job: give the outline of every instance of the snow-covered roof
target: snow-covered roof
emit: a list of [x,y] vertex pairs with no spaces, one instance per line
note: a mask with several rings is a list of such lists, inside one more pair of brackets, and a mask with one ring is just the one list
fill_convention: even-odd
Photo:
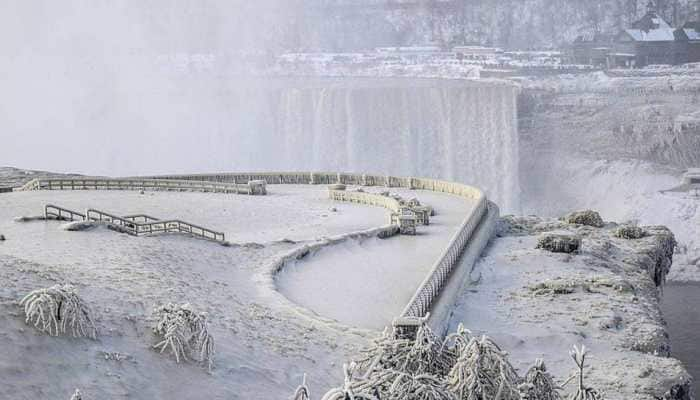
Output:
[[654,12],[650,11],[638,21],[632,24],[631,28],[623,30],[635,41],[648,42],[675,41],[674,29],[664,20]]
[[675,41],[674,30],[671,28],[660,28],[647,31],[640,29],[625,29],[625,32],[629,35],[636,41],[650,42],[669,41]]
[[683,31],[688,38],[688,40],[695,41],[700,41],[700,31],[694,29],[684,28]]

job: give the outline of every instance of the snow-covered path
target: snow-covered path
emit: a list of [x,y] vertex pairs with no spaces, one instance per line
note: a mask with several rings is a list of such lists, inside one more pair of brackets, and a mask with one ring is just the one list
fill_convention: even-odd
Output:
[[[270,196],[256,197],[198,193],[76,192],[26,192],[1,195],[0,230],[8,239],[0,244],[0,355],[0,398],[67,399],[77,386],[90,398],[182,399],[287,398],[305,371],[314,390],[326,389],[342,381],[340,364],[353,356],[370,337],[329,329],[294,313],[258,285],[256,278],[270,260],[298,246],[299,242],[366,229],[387,223],[388,215],[385,209],[329,202],[324,187],[270,186]],[[53,203],[77,210],[92,207],[120,214],[145,213],[164,218],[177,217],[225,232],[229,240],[241,246],[224,247],[214,243],[176,235],[137,238],[100,228],[86,232],[61,231],[59,222],[13,223],[14,216],[40,214],[45,203]],[[210,375],[194,364],[177,365],[172,357],[155,353],[149,347],[155,343],[149,320],[153,306],[167,301],[192,303],[195,308],[209,312],[216,343],[215,371]],[[28,291],[60,282],[72,282],[95,310],[101,335],[98,341],[48,337],[25,325],[16,300]],[[440,239],[454,233],[452,221],[464,216],[469,205],[450,208],[461,199],[448,197],[437,210],[444,213],[444,221],[437,220],[425,236],[409,239],[419,246],[424,239],[436,256],[447,244]],[[424,267],[422,259],[383,254],[384,263],[402,262],[402,268]],[[428,203],[444,195],[422,192],[417,196]],[[338,297],[337,307],[346,308],[352,300]],[[390,252],[407,247],[386,247]],[[398,287],[411,294],[414,289]]]
[[[322,315],[352,326],[380,330],[389,325],[394,317],[399,315],[419,285],[427,275],[474,204],[460,197],[439,193],[421,191],[395,190],[405,198],[417,197],[423,202],[434,207],[438,215],[432,217],[430,226],[419,226],[418,236],[398,236],[386,239],[373,238],[362,240],[352,240],[321,249],[317,253],[288,265],[278,276],[277,283],[281,292],[294,301]],[[349,303],[352,307],[343,307]]]

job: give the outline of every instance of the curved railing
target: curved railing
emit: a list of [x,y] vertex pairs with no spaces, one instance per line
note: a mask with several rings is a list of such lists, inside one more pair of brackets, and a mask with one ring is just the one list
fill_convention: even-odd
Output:
[[[398,320],[415,319],[426,317],[443,289],[449,280],[460,257],[489,211],[487,198],[481,190],[464,184],[427,178],[401,177],[386,175],[316,172],[267,172],[263,173],[234,173],[171,175],[114,179],[103,178],[65,179],[60,178],[34,179],[23,186],[20,190],[81,190],[88,189],[121,190],[191,190],[213,192],[255,194],[254,186],[250,182],[263,182],[267,184],[346,184],[354,185],[397,187],[432,191],[456,195],[475,201],[476,205],[465,218],[445,249],[400,315]],[[335,190],[330,189],[329,194],[332,199],[381,206],[396,212],[400,207],[398,201],[390,197],[363,192]],[[151,221],[136,224],[134,220],[128,220],[130,224],[147,225],[152,224],[183,223],[180,221]],[[218,241],[220,233],[212,231],[213,239]],[[199,227],[191,226],[197,229],[204,229]]]
[[378,194],[352,191],[338,190],[329,189],[329,199],[336,201],[341,201],[381,207],[385,208],[393,212],[398,212],[401,207],[399,201],[391,197]]
[[[484,193],[477,188],[464,184],[427,178],[401,177],[386,175],[316,172],[269,172],[265,173],[229,173],[182,175],[174,175],[151,177],[159,179],[190,180],[239,183],[254,180],[264,180],[268,184],[348,184],[352,185],[398,187],[411,189],[426,190],[456,195],[475,201],[476,205],[465,218],[445,249],[415,293],[397,320],[413,319],[426,317],[451,276],[460,257],[489,211],[488,200]],[[367,193],[336,190],[329,190],[332,199],[377,205],[393,210],[399,209],[398,201],[390,197]]]

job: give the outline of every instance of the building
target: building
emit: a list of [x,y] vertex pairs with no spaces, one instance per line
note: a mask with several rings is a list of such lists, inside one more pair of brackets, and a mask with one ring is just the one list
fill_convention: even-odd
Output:
[[629,67],[643,67],[656,64],[669,65],[676,65],[691,62],[700,62],[700,22],[688,22],[681,28],[675,29],[658,14],[653,3],[650,1],[646,14],[639,20],[635,22],[629,27],[620,31],[617,35],[608,35],[600,33],[585,34],[576,38],[571,47],[571,58],[574,63],[591,65],[604,68]]
[[700,62],[700,21],[695,21],[693,22],[688,22],[676,31],[676,37],[679,42],[683,43],[686,53],[686,58],[685,62],[692,62],[690,63]]
[[[657,64],[679,64],[687,62],[687,45],[681,40],[677,40],[677,31],[658,15],[651,3],[648,12],[639,20],[633,23],[631,27],[621,31],[615,38],[615,53],[630,55],[634,62],[633,66],[640,67]],[[616,60],[615,64],[620,63]]]
[[614,50],[615,40],[614,35],[610,35],[599,33],[591,33],[578,36],[574,41],[571,47],[571,54],[572,62],[576,64],[581,64],[607,67],[609,55]]

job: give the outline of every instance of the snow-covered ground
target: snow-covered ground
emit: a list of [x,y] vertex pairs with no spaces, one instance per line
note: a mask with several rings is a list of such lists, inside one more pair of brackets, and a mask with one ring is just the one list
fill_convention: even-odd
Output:
[[[389,211],[380,208],[330,202],[324,186],[270,186],[268,196],[243,196],[203,193],[80,191],[20,192],[1,194],[0,231],[8,239],[0,244],[0,337],[0,398],[67,399],[77,386],[89,398],[178,398],[287,398],[301,379],[301,373],[308,372],[311,388],[318,392],[336,385],[342,380],[341,363],[355,356],[373,335],[352,330],[331,329],[322,322],[303,318],[278,297],[260,285],[260,275],[267,272],[271,260],[309,241],[387,224]],[[133,237],[102,228],[81,232],[67,232],[55,221],[13,222],[15,216],[40,214],[47,202],[82,211],[89,206],[118,214],[145,213],[163,218],[176,217],[225,232],[228,240],[237,244],[231,247],[178,235]],[[173,357],[149,349],[157,340],[151,333],[152,306],[168,302],[189,302],[197,309],[209,312],[216,344],[215,368],[210,376],[204,368],[188,363],[177,365]],[[30,290],[63,282],[73,283],[95,311],[100,336],[97,341],[49,337],[26,325],[16,301]],[[440,216],[416,238],[395,237],[379,248],[383,264],[392,266],[387,271],[416,268],[416,272],[401,278],[405,285],[387,286],[402,293],[396,298],[410,296],[433,260],[429,256],[413,257],[424,246],[431,248],[426,253],[437,258],[469,204],[460,199],[437,194],[412,193],[429,204],[434,201]],[[310,288],[327,283],[334,293],[330,316],[341,316],[362,292],[342,291],[335,277],[360,283],[368,267],[352,270],[353,264],[367,258],[365,254],[345,254],[337,248],[328,252],[348,259],[332,266],[338,277],[320,273]],[[377,306],[361,310],[368,315],[385,311]],[[414,251],[401,256],[393,251],[414,247]],[[367,287],[377,289],[381,277]]]
[[592,160],[574,156],[564,159],[557,155],[547,156],[540,153],[541,157],[528,158],[527,170],[531,173],[523,187],[525,200],[523,206],[525,214],[557,217],[576,209],[593,209],[599,211],[605,220],[624,222],[628,221],[646,225],[664,225],[673,231],[679,244],[674,259],[674,265],[667,279],[677,281],[700,281],[700,198],[691,193],[661,193],[680,184],[682,173],[678,170],[641,160]]
[[[544,359],[549,371],[555,375],[560,383],[573,374],[575,367],[568,354],[572,346],[583,343],[592,351],[588,363],[587,384],[605,392],[606,400],[659,399],[672,385],[688,381],[687,374],[679,361],[665,355],[668,351],[668,340],[658,304],[657,290],[652,279],[655,258],[639,256],[654,253],[654,237],[637,240],[613,238],[611,226],[602,229],[570,225],[551,220],[527,217],[504,229],[475,267],[472,278],[457,303],[451,324],[453,330],[461,322],[475,333],[489,335],[510,354],[512,363],[522,374],[539,358]],[[562,232],[579,235],[584,239],[580,254],[555,254],[534,248],[540,231]]]

